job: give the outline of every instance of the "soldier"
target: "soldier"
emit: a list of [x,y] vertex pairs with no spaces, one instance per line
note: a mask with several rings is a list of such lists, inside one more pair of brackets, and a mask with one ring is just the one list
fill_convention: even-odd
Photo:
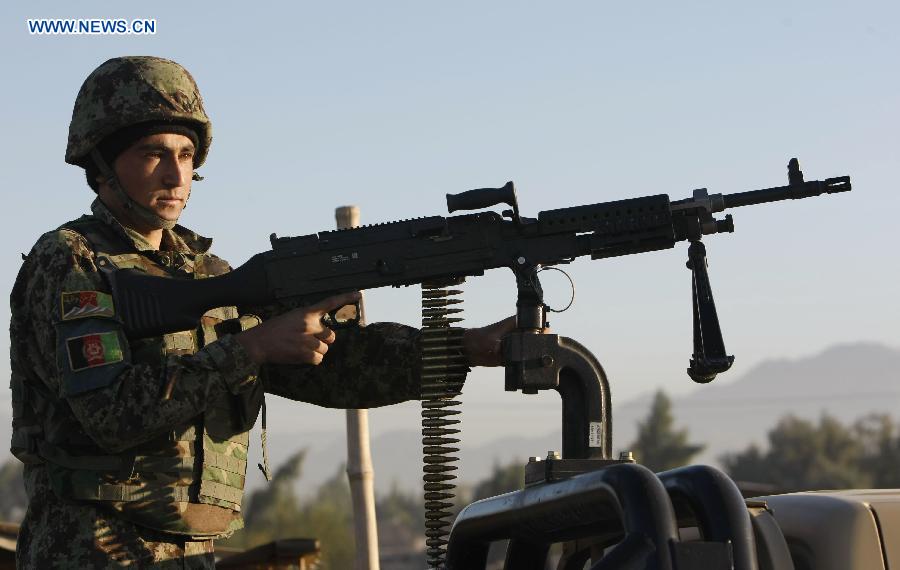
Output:
[[[227,536],[242,526],[240,509],[246,472],[248,432],[258,416],[264,392],[330,407],[372,407],[419,398],[418,330],[385,322],[337,335],[320,322],[325,312],[356,300],[359,293],[340,295],[262,322],[229,306],[206,313],[197,329],[152,338],[126,339],[102,271],[136,267],[156,275],[203,278],[229,272],[229,264],[208,252],[212,241],[176,224],[210,147],[212,130],[193,77],[177,63],[155,57],[120,57],[105,62],[88,76],[76,97],[65,160],[85,169],[88,184],[97,193],[92,212],[41,236],[23,263],[11,296],[11,384],[14,409],[12,451],[24,464],[29,505],[18,540],[17,563],[20,568],[105,568],[131,564],[137,567],[213,568],[213,539]],[[498,342],[514,323],[510,319],[465,333],[465,352],[471,365],[499,365]]]

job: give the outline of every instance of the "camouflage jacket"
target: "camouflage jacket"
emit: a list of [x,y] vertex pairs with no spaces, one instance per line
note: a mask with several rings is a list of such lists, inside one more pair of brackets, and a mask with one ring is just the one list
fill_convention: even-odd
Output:
[[[195,334],[154,339],[127,340],[117,320],[107,284],[99,271],[94,244],[69,227],[100,226],[122,254],[116,257],[168,272],[217,274],[231,269],[223,261],[207,253],[212,242],[180,226],[165,231],[158,252],[138,234],[118,223],[99,199],[92,206],[93,213],[42,236],[26,258],[11,295],[11,361],[14,420],[13,450],[21,458],[49,471],[54,492],[65,499],[105,501],[135,522],[160,530],[201,537],[220,535],[240,527],[240,498],[246,464],[247,432],[257,418],[263,391],[328,407],[373,407],[419,398],[418,330],[400,325],[379,322],[363,329],[341,332],[320,366],[256,366],[232,334],[217,332],[221,320],[237,316],[235,308],[227,308]],[[175,510],[203,502],[199,515],[214,521],[204,527],[185,523],[168,513],[169,524],[159,524],[159,518],[134,516],[152,502],[180,504]],[[180,480],[185,494],[177,496],[151,489],[153,480],[164,487]],[[109,468],[108,457],[125,458],[124,470]],[[203,465],[192,465],[187,459],[203,456]],[[159,465],[160,454],[170,459],[165,469]]]

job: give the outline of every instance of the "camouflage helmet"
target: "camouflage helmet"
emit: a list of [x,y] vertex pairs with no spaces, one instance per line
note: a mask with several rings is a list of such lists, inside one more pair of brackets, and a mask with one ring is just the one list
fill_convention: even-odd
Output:
[[65,161],[74,165],[83,166],[93,148],[106,137],[119,129],[147,121],[175,121],[191,123],[197,128],[199,143],[194,159],[195,168],[203,164],[212,140],[211,123],[204,110],[199,89],[189,72],[176,62],[161,58],[148,56],[127,56],[110,59],[94,70],[83,83],[76,98],[69,130]]

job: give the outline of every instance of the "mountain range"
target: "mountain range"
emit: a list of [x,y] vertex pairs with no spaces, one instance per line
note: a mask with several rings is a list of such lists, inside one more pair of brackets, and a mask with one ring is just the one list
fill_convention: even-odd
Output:
[[[752,442],[765,445],[767,432],[782,417],[788,414],[815,420],[825,412],[847,423],[871,413],[900,415],[900,350],[871,342],[833,346],[816,355],[794,359],[773,359],[762,362],[732,382],[699,386],[688,394],[672,397],[676,428],[687,428],[691,442],[706,444],[706,448],[695,462],[715,464],[722,453],[742,450]],[[405,491],[416,491],[421,482],[421,449],[419,432],[415,429],[402,429],[382,433],[371,440],[377,492],[384,493],[394,486]],[[503,437],[478,445],[461,444],[459,472],[461,482],[474,483],[488,476],[493,466],[516,460],[525,462],[529,456],[545,456],[549,450],[560,450],[559,431],[551,431],[540,437]],[[340,468],[346,456],[344,433],[307,434],[303,438],[290,434],[269,434],[270,457],[275,465],[301,446],[308,447],[301,488],[308,492]],[[625,450],[635,437],[637,423],[646,416],[653,394],[648,393],[613,407],[615,451]],[[253,486],[259,485],[260,477],[250,476],[247,481]]]

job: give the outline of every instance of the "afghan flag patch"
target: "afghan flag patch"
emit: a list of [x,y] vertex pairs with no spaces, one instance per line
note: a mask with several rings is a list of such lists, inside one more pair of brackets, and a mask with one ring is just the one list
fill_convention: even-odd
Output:
[[63,321],[92,317],[114,317],[115,313],[112,296],[106,293],[95,291],[75,291],[73,292],[63,292],[61,299],[61,313]]
[[85,369],[121,362],[124,358],[118,335],[115,331],[111,331],[66,339],[66,344],[71,370],[74,372]]

